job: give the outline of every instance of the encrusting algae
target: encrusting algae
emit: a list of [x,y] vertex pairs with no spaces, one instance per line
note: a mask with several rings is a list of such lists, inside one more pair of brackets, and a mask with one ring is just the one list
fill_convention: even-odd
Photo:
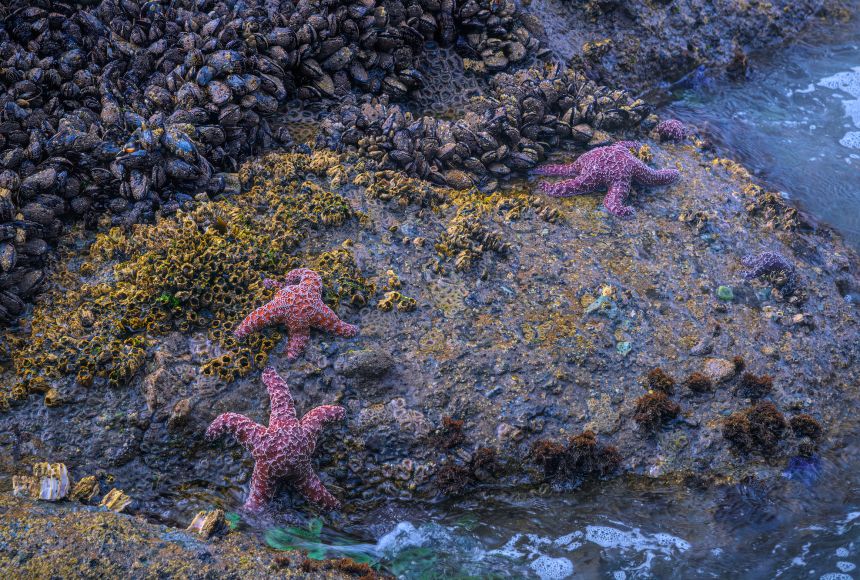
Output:
[[221,354],[202,364],[202,372],[229,381],[265,364],[268,354],[283,336],[278,330],[251,336],[241,344],[231,335],[234,328],[251,310],[271,297],[272,292],[264,287],[263,278],[278,278],[294,267],[309,266],[323,275],[323,300],[335,309],[340,301],[363,306],[374,293],[376,288],[361,275],[349,249],[341,246],[312,256],[297,255],[298,246],[315,229],[337,227],[356,216],[347,199],[315,181],[338,178],[340,156],[329,153],[317,153],[312,156],[297,154],[270,155],[243,167],[242,177],[248,192],[236,197],[199,205],[192,210],[150,225],[136,225],[129,233],[116,228],[98,236],[80,268],[62,273],[62,283],[36,307],[28,336],[10,336],[16,373],[22,380],[11,392],[11,399],[21,399],[31,392],[47,392],[40,385],[72,373],[80,385],[88,388],[98,379],[115,388],[124,385],[138,372],[155,337],[174,331],[206,330],[209,339],[220,348]]
[[[203,374],[230,382],[266,365],[270,351],[286,336],[279,326],[237,341],[232,332],[249,313],[272,298],[273,291],[263,283],[266,278],[280,279],[291,269],[303,267],[317,271],[323,279],[323,302],[336,311],[339,303],[362,308],[377,294],[377,284],[360,272],[348,239],[335,248],[303,252],[301,247],[316,231],[344,226],[349,222],[369,228],[368,217],[340,192],[356,186],[364,200],[396,201],[400,206],[413,205],[444,215],[448,225],[433,244],[438,256],[432,269],[442,273],[450,262],[455,270],[469,269],[488,251],[504,255],[510,247],[493,225],[518,218],[529,208],[545,221],[556,221],[560,215],[523,189],[484,194],[473,188],[453,190],[387,171],[368,171],[363,161],[326,151],[310,153],[272,153],[243,166],[240,173],[244,194],[200,204],[152,224],[138,224],[127,230],[113,228],[98,235],[81,263],[68,256],[69,269],[57,273],[54,288],[38,303],[26,334],[8,334],[14,368],[21,381],[0,393],[0,409],[33,393],[44,393],[46,403],[57,406],[65,401],[63,388],[52,381],[73,375],[80,387],[88,388],[97,383],[119,388],[134,378],[161,337],[173,332],[204,331],[215,352],[199,365]],[[377,302],[379,309],[411,312],[417,301],[393,289]]]

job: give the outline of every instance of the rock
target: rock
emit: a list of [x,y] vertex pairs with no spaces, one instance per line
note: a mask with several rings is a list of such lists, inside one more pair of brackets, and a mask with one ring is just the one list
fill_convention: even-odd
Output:
[[46,406],[51,407],[55,407],[59,406],[63,403],[63,399],[59,391],[54,388],[50,388],[45,394],[44,398],[44,402]]
[[[16,578],[68,577],[136,578],[142,575],[163,578],[177,577],[177,570],[189,571],[185,577],[204,578],[262,578],[266,577],[297,578],[323,575],[319,573],[310,574],[299,567],[307,560],[302,557],[285,560],[251,534],[228,534],[217,539],[217,550],[206,544],[197,536],[177,528],[106,510],[86,509],[65,502],[47,503],[18,499],[8,494],[0,494],[0,511],[3,515],[0,527],[0,545],[15,547],[0,551],[0,570],[13,571]],[[356,578],[353,574],[333,569],[325,572],[327,578],[337,579]],[[277,570],[273,573],[275,562],[279,562]]]
[[52,464],[45,462],[33,465],[33,476],[13,476],[13,494],[20,497],[27,497],[47,501],[56,501],[64,498],[69,494],[70,482],[66,466],[62,463],[56,463]]
[[186,530],[186,531],[195,533],[207,539],[225,527],[225,515],[222,509],[217,509],[209,512],[203,511],[198,512]]
[[693,356],[702,356],[712,353],[713,347],[712,340],[708,337],[703,337],[695,346],[691,348],[690,353]]
[[365,350],[353,351],[347,353],[336,361],[335,365],[335,369],[338,374],[348,377],[354,377],[366,379],[374,379],[379,378],[388,373],[395,363],[394,359],[391,355],[384,351],[375,349],[363,349]]
[[100,505],[106,507],[110,510],[119,513],[123,512],[131,503],[132,499],[121,490],[114,488],[106,494],[101,500]]
[[100,492],[100,487],[97,478],[93,475],[85,477],[76,483],[70,495],[70,499],[84,503],[90,502]]
[[184,398],[175,403],[168,420],[168,430],[175,430],[185,425],[188,421],[191,410],[191,400],[188,398]]
[[734,363],[728,360],[720,358],[709,358],[705,360],[702,372],[715,383],[719,383],[724,382],[733,377],[736,371],[736,367]]

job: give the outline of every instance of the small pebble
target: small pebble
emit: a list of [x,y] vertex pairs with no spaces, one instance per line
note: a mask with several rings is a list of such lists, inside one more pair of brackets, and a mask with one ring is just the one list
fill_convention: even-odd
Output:
[[720,358],[709,358],[704,361],[702,372],[715,383],[720,383],[728,380],[735,374],[736,370],[735,364],[728,360]]

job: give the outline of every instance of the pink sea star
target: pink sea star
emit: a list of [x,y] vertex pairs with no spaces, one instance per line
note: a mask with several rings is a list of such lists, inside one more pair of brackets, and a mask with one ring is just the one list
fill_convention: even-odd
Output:
[[234,333],[239,340],[272,324],[284,324],[288,330],[287,357],[292,360],[296,359],[303,351],[309,340],[311,327],[327,330],[343,337],[354,337],[358,332],[358,327],[344,322],[323,302],[321,297],[322,283],[321,277],[315,271],[305,268],[290,270],[283,283],[267,278],[263,284],[268,288],[278,288],[277,293],[271,301],[255,310],[243,320]]
[[235,413],[226,413],[219,415],[206,430],[206,439],[212,441],[229,432],[253,457],[255,462],[249,494],[243,508],[250,511],[258,511],[273,498],[278,479],[288,478],[303,496],[326,509],[338,509],[340,502],[328,492],[311,467],[311,457],[324,424],[344,418],[344,407],[327,405],[314,408],[298,420],[292,398],[287,383],[269,366],[263,372],[262,379],[267,388],[271,403],[269,427],[258,425],[246,416]]
[[541,182],[540,189],[552,197],[565,197],[590,193],[603,188],[608,189],[603,204],[611,214],[621,217],[633,214],[634,210],[623,203],[632,182],[650,186],[671,184],[679,178],[679,172],[673,169],[653,170],[632,154],[629,148],[639,146],[634,142],[619,142],[612,145],[596,148],[582,155],[573,163],[549,165],[538,168],[535,172],[540,175],[567,176],[575,178],[552,183]]
[[656,129],[661,141],[665,141],[669,140],[674,141],[682,141],[686,138],[688,131],[682,122],[675,119],[669,119],[661,122],[657,125]]

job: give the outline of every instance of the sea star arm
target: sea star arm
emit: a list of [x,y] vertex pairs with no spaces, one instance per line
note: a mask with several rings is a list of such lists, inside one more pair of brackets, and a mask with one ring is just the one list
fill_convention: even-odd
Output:
[[318,309],[311,320],[314,327],[329,331],[344,337],[354,337],[358,332],[358,327],[344,322],[324,303],[320,302]]
[[624,200],[629,190],[629,183],[622,181],[615,181],[610,186],[603,200],[603,204],[611,214],[620,217],[631,216],[634,212],[633,208],[624,205]]
[[748,255],[742,258],[742,264],[750,269],[744,273],[744,279],[751,280],[763,276],[779,272],[784,273],[785,277],[785,282],[782,289],[789,293],[793,293],[797,283],[797,278],[795,266],[782,255],[775,252],[765,252],[758,255]]
[[677,170],[673,169],[654,170],[649,167],[637,159],[633,167],[632,177],[636,182],[646,186],[652,186],[667,185],[673,183],[679,178],[680,174]]
[[294,285],[298,284],[315,289],[317,292],[321,292],[322,286],[322,279],[318,273],[308,268],[300,268],[289,271],[285,277],[285,285]]
[[257,424],[247,417],[243,415],[235,413],[225,413],[220,415],[211,423],[206,432],[206,439],[212,441],[227,433],[231,434],[247,451],[253,451],[253,447],[262,436],[265,431],[265,428]]
[[309,470],[306,476],[301,480],[296,483],[296,489],[309,500],[329,510],[333,510],[340,507],[340,502],[328,491],[320,480],[316,473],[311,470]]
[[575,195],[579,195],[587,193],[587,189],[583,186],[585,180],[582,175],[573,179],[564,180],[552,183],[545,182],[541,182],[539,187],[543,192],[552,197],[569,197]]
[[244,505],[244,509],[248,511],[255,512],[259,511],[273,498],[276,488],[275,483],[271,477],[268,467],[264,462],[258,461],[255,465],[252,475],[249,494]]
[[315,447],[317,439],[326,423],[342,420],[345,415],[345,411],[343,407],[331,405],[325,405],[314,408],[304,415],[300,422],[301,428],[306,435],[310,444]]
[[277,321],[280,315],[277,305],[272,301],[256,309],[243,320],[234,332],[236,338],[241,339],[253,333],[258,332],[267,326]]
[[275,423],[290,425],[298,422],[295,408],[293,400],[287,384],[272,367],[268,367],[263,371],[262,378],[262,382],[266,385],[271,404],[269,425],[271,426]]
[[305,349],[309,341],[310,335],[310,331],[308,327],[290,327],[286,349],[287,358],[294,361]]
[[269,278],[263,279],[263,286],[268,289],[280,289],[286,285],[284,282]]
[[571,163],[553,164],[544,165],[536,168],[531,172],[536,175],[555,176],[575,177],[581,172],[581,165],[580,158]]

